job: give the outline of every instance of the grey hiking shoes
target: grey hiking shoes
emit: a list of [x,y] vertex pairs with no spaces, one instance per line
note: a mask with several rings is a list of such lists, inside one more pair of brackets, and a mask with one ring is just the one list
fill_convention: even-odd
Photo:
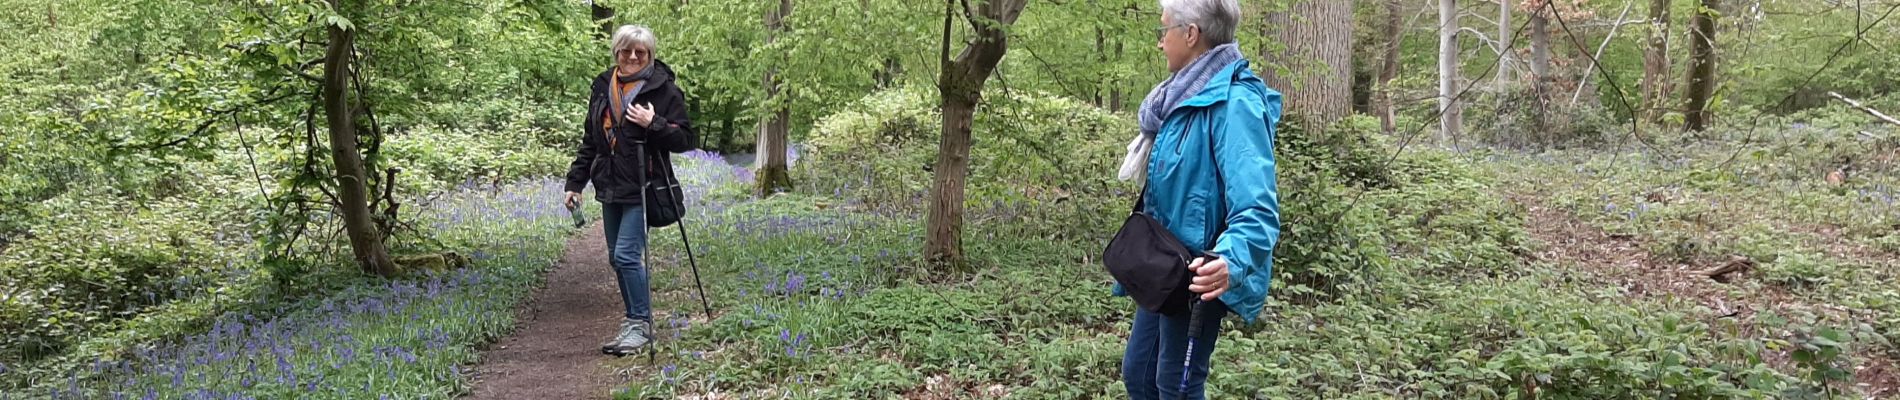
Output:
[[602,345],[602,352],[606,354],[620,356],[628,355],[641,349],[651,342],[651,323],[647,321],[642,321],[630,319],[624,319],[616,336]]

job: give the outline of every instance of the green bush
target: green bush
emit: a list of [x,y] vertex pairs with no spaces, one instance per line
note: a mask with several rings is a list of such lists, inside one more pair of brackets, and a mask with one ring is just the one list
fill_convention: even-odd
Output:
[[200,294],[205,289],[218,287],[236,272],[229,267],[243,253],[235,248],[236,235],[222,243],[216,238],[222,234],[207,216],[205,208],[186,202],[166,200],[142,209],[110,195],[82,195],[72,192],[41,206],[51,222],[29,230],[29,238],[10,247],[0,258],[0,292],[6,304],[0,313],[0,327],[11,334],[0,338],[0,360],[33,359],[59,351],[73,338],[89,334],[98,324],[136,315],[151,306]]
[[1567,98],[1549,98],[1540,102],[1538,93],[1527,86],[1514,86],[1502,92],[1487,92],[1470,101],[1463,111],[1469,129],[1481,142],[1513,148],[1562,148],[1617,143],[1627,135],[1627,125],[1618,125],[1616,114],[1593,100],[1572,105]]
[[[407,172],[399,174],[397,181],[407,189],[428,192],[445,190],[459,184],[477,184],[493,187],[527,178],[564,174],[580,136],[572,130],[559,130],[573,136],[543,135],[555,131],[529,127],[512,127],[517,129],[497,132],[474,129],[456,129],[434,126],[422,126],[410,131],[394,134],[383,148],[383,157]],[[543,143],[544,140],[565,141],[557,146]]]
[[[247,152],[236,139],[199,159],[169,155],[125,154],[122,163],[107,165],[89,158],[72,174],[78,182],[61,183],[54,171],[0,169],[0,182],[48,183],[0,194],[0,201],[34,201],[0,213],[19,232],[0,245],[0,329],[10,334],[0,338],[0,363],[15,365],[43,359],[55,362],[75,345],[109,338],[103,346],[135,343],[190,331],[222,309],[211,304],[256,294],[272,281],[288,289],[319,287],[341,268],[320,260],[345,247],[334,238],[311,233],[301,238],[295,259],[261,263],[255,257],[265,243],[262,226],[273,215],[262,195],[285,195],[278,181],[302,166],[302,153],[296,149],[262,145],[267,139],[284,135],[269,128],[251,128],[242,133],[255,148]],[[426,195],[466,184],[488,185],[560,173],[571,156],[572,147],[552,148],[539,143],[545,131],[514,124],[501,124],[501,131],[457,130],[427,125],[394,134],[381,147],[385,166],[402,168],[397,195],[408,200],[405,216],[427,206]],[[331,215],[320,211],[310,215],[313,231],[335,226]],[[393,250],[416,246],[404,237],[392,243]],[[327,168],[327,153],[320,153],[318,168]],[[120,329],[140,329],[140,334],[122,335]],[[223,132],[223,139],[235,139],[237,132]],[[52,168],[41,164],[15,164],[33,168]],[[305,194],[320,199],[314,188]],[[94,355],[114,349],[93,349]]]
[[1275,258],[1275,278],[1285,283],[1275,289],[1275,297],[1304,303],[1336,296],[1343,285],[1375,282],[1396,273],[1393,256],[1411,256],[1421,259],[1423,264],[1457,268],[1443,272],[1457,275],[1498,273],[1515,261],[1527,240],[1518,225],[1509,223],[1522,220],[1515,212],[1490,198],[1491,187],[1472,170],[1442,156],[1418,152],[1399,154],[1387,138],[1378,135],[1377,121],[1364,117],[1352,117],[1324,130],[1312,131],[1293,119],[1282,125],[1276,139],[1283,233]]
[[[1034,199],[1049,201],[1070,196],[1079,191],[1105,195],[1112,184],[1127,143],[1137,132],[1130,120],[1072,99],[1040,93],[1012,92],[994,89],[986,92],[974,123],[966,197],[969,204],[986,206],[993,202],[1018,202]],[[906,87],[870,94],[844,111],[818,121],[809,141],[810,149],[795,169],[795,180],[806,190],[882,206],[913,207],[927,191],[939,146],[941,120],[935,91],[922,87]]]

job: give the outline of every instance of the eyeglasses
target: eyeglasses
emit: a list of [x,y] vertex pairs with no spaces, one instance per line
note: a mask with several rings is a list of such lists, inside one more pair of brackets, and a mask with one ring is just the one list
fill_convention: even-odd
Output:
[[627,48],[625,49],[620,49],[615,52],[617,55],[630,57],[636,55],[644,57],[649,55],[652,53],[648,50],[642,49]]
[[1158,41],[1164,39],[1167,32],[1175,28],[1184,27],[1191,25],[1190,23],[1178,23],[1171,25],[1165,26],[1155,29],[1156,39]]

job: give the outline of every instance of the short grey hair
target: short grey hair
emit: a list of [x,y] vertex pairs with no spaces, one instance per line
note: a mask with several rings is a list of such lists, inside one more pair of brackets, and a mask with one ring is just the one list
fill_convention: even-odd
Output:
[[657,52],[657,39],[650,29],[642,25],[623,25],[616,30],[611,39],[611,50],[616,54],[622,50],[633,46],[637,44],[642,45],[650,52]]
[[1193,24],[1200,29],[1202,41],[1210,47],[1235,42],[1235,34],[1240,17],[1240,8],[1237,0],[1160,0],[1159,5],[1163,12],[1172,16],[1174,24]]

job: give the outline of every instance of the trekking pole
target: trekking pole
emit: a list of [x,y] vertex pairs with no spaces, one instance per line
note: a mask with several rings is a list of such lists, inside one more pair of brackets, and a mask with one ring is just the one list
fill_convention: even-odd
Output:
[[[696,259],[691,249],[690,242],[684,223],[686,218],[682,215],[680,219],[674,223],[679,226],[682,240],[687,252],[689,263],[696,287],[702,302],[703,309],[709,321],[713,318],[709,301],[706,295],[697,270]],[[652,203],[645,203],[648,183],[644,169],[640,174],[640,186],[643,202],[647,206],[652,207]],[[679,186],[677,179],[668,168],[662,177],[663,181],[674,186]],[[637,155],[640,165],[645,166],[649,164],[647,152],[642,151]],[[646,141],[642,140],[635,143],[643,146]]]
[[1181,381],[1175,399],[1182,400],[1187,399],[1187,391],[1196,342],[1199,335],[1202,330],[1202,322],[1205,309],[1204,302],[1198,298],[1200,294],[1195,294],[1196,298],[1192,301],[1187,341],[1184,357]]
[[682,218],[676,223],[680,229],[682,241],[686,250],[695,285],[701,298],[703,307],[709,322],[713,318],[709,302],[700,279],[699,273],[697,270],[695,257],[692,250],[686,229],[684,226],[685,218]]

